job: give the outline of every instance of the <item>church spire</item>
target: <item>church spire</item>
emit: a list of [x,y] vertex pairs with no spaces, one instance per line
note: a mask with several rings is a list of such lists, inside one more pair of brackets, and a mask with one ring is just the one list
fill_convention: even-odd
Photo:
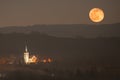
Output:
[[25,51],[28,52],[27,45],[25,47]]

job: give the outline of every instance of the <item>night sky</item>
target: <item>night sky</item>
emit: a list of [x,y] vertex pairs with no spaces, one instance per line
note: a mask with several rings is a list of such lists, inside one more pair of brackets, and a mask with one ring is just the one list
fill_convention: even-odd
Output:
[[105,14],[105,19],[100,23],[103,24],[107,24],[116,23],[120,22],[120,0],[0,0],[0,26],[14,26],[25,25],[42,24],[93,24],[93,22],[89,20],[89,18],[88,14],[91,8],[97,7],[103,9]]

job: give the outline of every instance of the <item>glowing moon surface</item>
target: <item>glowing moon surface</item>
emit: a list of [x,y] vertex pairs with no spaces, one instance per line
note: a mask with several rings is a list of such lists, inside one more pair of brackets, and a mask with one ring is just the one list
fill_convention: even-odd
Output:
[[90,20],[94,22],[101,22],[104,18],[104,13],[102,9],[98,8],[94,8],[90,10],[89,15]]

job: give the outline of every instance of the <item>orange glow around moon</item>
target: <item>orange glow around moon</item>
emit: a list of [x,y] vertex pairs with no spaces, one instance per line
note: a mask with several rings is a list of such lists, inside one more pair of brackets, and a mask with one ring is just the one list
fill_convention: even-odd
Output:
[[102,9],[98,8],[94,8],[90,10],[89,15],[90,20],[92,20],[94,22],[101,22],[104,18],[104,13]]

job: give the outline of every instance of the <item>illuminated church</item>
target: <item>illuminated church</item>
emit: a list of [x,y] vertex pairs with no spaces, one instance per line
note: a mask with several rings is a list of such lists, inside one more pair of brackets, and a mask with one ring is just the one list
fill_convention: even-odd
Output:
[[24,61],[27,65],[29,62],[29,53],[26,45],[24,55]]
[[25,64],[29,64],[33,63],[34,64],[38,62],[39,60],[39,62],[48,63],[52,62],[52,59],[50,58],[45,59],[41,60],[40,60],[34,55],[30,55],[28,51],[27,46],[25,46],[24,58],[24,62]]
[[25,48],[24,56],[24,60],[25,64],[36,63],[37,59],[37,57],[36,56],[32,56],[31,59],[27,48],[27,45]]

